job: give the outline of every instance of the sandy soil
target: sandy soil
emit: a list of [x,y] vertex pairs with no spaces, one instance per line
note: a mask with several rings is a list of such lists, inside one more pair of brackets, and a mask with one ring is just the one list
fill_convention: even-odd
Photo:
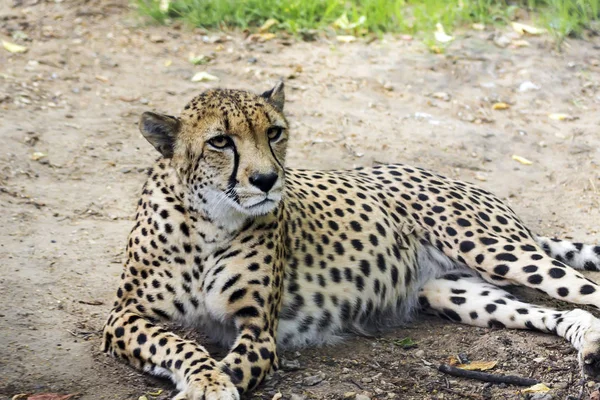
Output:
[[[213,85],[265,91],[280,77],[287,79],[288,113],[294,131],[288,159],[290,167],[341,168],[395,161],[427,167],[452,177],[475,182],[507,199],[533,229],[544,234],[599,242],[600,134],[600,40],[572,41],[558,54],[549,38],[525,38],[531,46],[499,48],[491,39],[495,32],[472,32],[460,36],[444,55],[430,54],[420,42],[390,38],[380,41],[344,44],[325,38],[309,43],[281,38],[260,44],[246,40],[241,32],[225,35],[180,28],[144,26],[131,15],[124,0],[8,1],[0,3],[0,39],[14,41],[10,36],[26,34],[27,54],[12,54],[0,48],[0,227],[0,397],[43,392],[80,393],[80,399],[167,399],[172,391],[170,383],[144,376],[98,352],[100,330],[117,286],[126,238],[146,168],[157,155],[135,128],[143,110],[177,113],[192,96]],[[535,377],[553,387],[550,395],[563,399],[581,392],[575,354],[562,339],[533,333],[472,328],[425,317],[414,325],[374,338],[351,339],[339,346],[284,354],[287,367],[251,397],[270,400],[279,391],[288,399],[341,399],[347,391],[379,399],[520,398],[517,387],[450,378],[436,372],[436,365],[461,352],[473,360],[497,360],[495,372]],[[219,82],[191,83],[191,76],[204,70],[220,78]],[[188,62],[189,53],[211,57],[208,65],[195,66]],[[550,120],[548,113],[567,113],[577,119],[570,121]],[[418,346],[404,350],[397,339],[414,339]],[[519,92],[519,87],[528,80],[540,88]],[[527,166],[511,159],[514,154],[534,162]],[[511,105],[508,110],[492,110],[497,101]],[[594,382],[584,384],[583,399],[593,390]],[[163,389],[157,398],[146,394]]]

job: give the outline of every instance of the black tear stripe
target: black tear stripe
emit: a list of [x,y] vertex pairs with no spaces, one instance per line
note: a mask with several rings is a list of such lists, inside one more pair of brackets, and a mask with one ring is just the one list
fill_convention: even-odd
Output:
[[236,177],[238,172],[239,166],[239,161],[240,157],[236,146],[234,142],[232,142],[232,148],[234,155],[234,164],[233,169],[228,181],[228,186],[227,190],[226,195],[231,198],[237,203],[239,203],[239,199],[237,194],[234,190],[237,183]]
[[[282,173],[285,173],[285,170],[283,166],[276,156],[271,145],[271,142],[267,136],[267,142],[271,153],[273,157],[276,162],[280,167],[282,171]],[[272,125],[272,121],[267,111],[264,114],[270,125]]]
[[271,145],[271,143],[272,142],[268,141],[268,145],[271,153],[276,162],[280,167],[282,171],[282,173],[285,173],[285,170],[283,166],[276,156]]

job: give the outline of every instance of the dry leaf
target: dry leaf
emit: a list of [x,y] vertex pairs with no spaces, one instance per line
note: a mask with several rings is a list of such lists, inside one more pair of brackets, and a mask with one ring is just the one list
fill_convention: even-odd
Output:
[[514,40],[511,42],[512,46],[519,48],[522,47],[529,47],[530,45],[530,43],[528,41],[524,40],[520,39],[522,40]]
[[447,35],[442,24],[437,22],[436,26],[436,30],[434,34],[436,40],[441,43],[447,43],[455,39],[454,38],[453,36]]
[[532,26],[516,22],[513,22],[512,25],[514,31],[520,34],[540,35],[541,34],[546,32],[546,30],[541,28],[537,28]]
[[139,96],[135,97],[119,96],[118,99],[125,102],[133,102],[139,100],[140,98]]
[[492,108],[494,110],[505,110],[510,108],[509,104],[503,102],[493,103]]
[[282,393],[278,392],[272,397],[272,400],[278,400],[282,399],[283,396]]
[[6,41],[3,40],[2,43],[4,48],[8,51],[12,53],[23,53],[27,51],[29,49],[26,47],[22,46]]
[[188,61],[194,65],[200,65],[208,63],[210,60],[210,58],[204,55],[195,56],[193,53],[190,53],[188,60]]
[[268,32],[270,28],[280,23],[279,22],[279,21],[275,19],[271,18],[266,21],[265,22],[258,30],[259,33],[263,33]]
[[147,396],[143,395],[141,396],[140,397],[139,395],[138,400],[148,400]]
[[172,65],[172,60],[168,59],[170,60],[166,60],[164,63],[164,66],[166,67],[170,67],[168,66]]
[[453,355],[448,358],[448,362],[447,363],[452,366],[456,366],[456,365],[460,364],[460,362],[457,358],[457,357]]
[[449,94],[445,92],[435,92],[431,94],[431,97],[441,100],[446,101],[450,101],[451,97],[450,94]]
[[163,13],[168,13],[170,6],[170,0],[160,0],[159,6],[159,10]]
[[273,39],[277,36],[273,33],[265,32],[267,33],[256,33],[249,36],[248,39],[250,41],[262,43]]
[[430,47],[429,45],[429,49],[432,53],[436,54],[440,54],[443,53],[443,49],[436,45],[431,45]]
[[57,393],[41,393],[43,394],[38,394],[29,396],[26,400],[67,400],[75,396],[79,396],[79,393],[76,393],[64,395]]
[[571,121],[576,119],[576,118],[568,114],[560,113],[553,113],[548,115],[549,118],[554,120],[563,121]]
[[333,26],[340,29],[345,30],[352,30],[362,25],[366,22],[366,16],[361,16],[356,22],[352,23],[350,23],[346,14],[344,12],[344,14],[335,21],[334,20]]
[[550,390],[547,386],[542,383],[538,383],[540,384],[537,384],[522,390],[521,393],[544,393],[550,391]]
[[46,155],[46,154],[42,152],[35,152],[30,155],[30,159],[34,161],[37,161],[47,156]]
[[523,157],[516,155],[512,155],[512,159],[524,165],[532,165],[533,163],[533,162]]
[[474,370],[484,371],[492,369],[497,365],[497,361],[474,361],[468,364],[459,364],[455,367],[465,370],[473,371]]
[[155,397],[160,396],[158,395],[162,394],[163,390],[161,389],[156,390],[158,391],[152,392],[147,392],[148,395]]
[[482,31],[485,30],[485,25],[481,23],[475,23],[471,25],[474,30]]
[[192,82],[198,82],[213,81],[217,81],[220,79],[219,78],[206,72],[202,71],[195,74],[191,79]]
[[338,35],[336,38],[337,41],[343,43],[350,43],[355,41],[358,39],[354,36],[350,35]]
[[102,82],[106,83],[110,81],[109,80],[107,77],[99,75],[98,75],[94,77],[96,78],[95,79]]
[[532,90],[539,90],[540,88],[540,86],[539,86],[534,83],[530,81],[524,81],[519,85],[518,92],[526,92]]
[[487,177],[484,175],[480,173],[476,173],[475,176],[476,179],[480,181],[487,181]]

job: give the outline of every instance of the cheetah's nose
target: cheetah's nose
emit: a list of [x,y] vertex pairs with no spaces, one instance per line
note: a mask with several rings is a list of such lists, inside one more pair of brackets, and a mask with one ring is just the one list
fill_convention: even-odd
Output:
[[265,193],[269,191],[274,185],[278,178],[278,174],[271,172],[272,173],[261,174],[257,173],[250,176],[249,181],[252,185],[258,188]]

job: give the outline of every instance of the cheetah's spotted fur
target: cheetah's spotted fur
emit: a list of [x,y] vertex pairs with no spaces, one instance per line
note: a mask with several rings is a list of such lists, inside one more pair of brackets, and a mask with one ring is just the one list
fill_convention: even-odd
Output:
[[[104,329],[103,350],[145,371],[172,378],[179,390],[178,399],[239,399],[239,394],[254,389],[278,363],[276,349],[330,343],[348,331],[367,331],[404,321],[417,309],[426,308],[452,320],[472,325],[533,329],[563,336],[577,349],[584,372],[595,377],[600,371],[600,320],[583,310],[557,311],[522,303],[499,287],[514,284],[539,289],[550,296],[573,303],[600,306],[600,288],[574,269],[600,270],[600,247],[541,238],[530,232],[508,206],[491,193],[470,184],[452,180],[420,168],[403,165],[380,165],[348,171],[309,171],[283,168],[289,127],[283,113],[284,96],[282,83],[260,96],[237,90],[210,90],[191,100],[179,118],[145,112],[140,123],[141,132],[164,155],[151,169],[138,206],[135,225],[129,237],[126,262],[116,302]],[[223,360],[215,360],[201,345],[178,336],[160,326],[169,321],[195,326],[231,348]]]

